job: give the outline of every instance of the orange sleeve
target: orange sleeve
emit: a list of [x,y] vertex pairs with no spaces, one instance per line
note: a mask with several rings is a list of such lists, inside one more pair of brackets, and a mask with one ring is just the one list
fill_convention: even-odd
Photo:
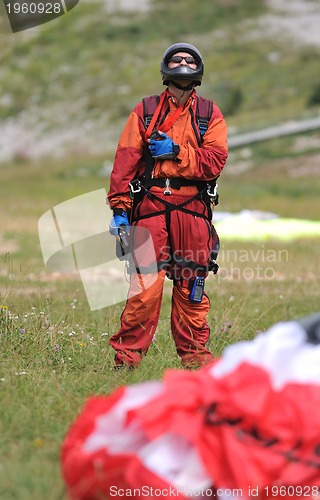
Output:
[[145,165],[143,157],[144,136],[145,130],[143,120],[140,116],[143,116],[142,103],[139,103],[130,115],[120,137],[115,156],[113,168],[110,179],[110,188],[108,194],[108,200],[111,208],[121,208],[130,209],[131,205],[129,182],[138,177],[145,169]]
[[189,179],[202,180],[211,180],[219,176],[226,162],[228,156],[227,135],[227,125],[221,112],[217,106],[215,106],[213,115],[209,123],[208,129],[205,133],[201,147],[194,148],[191,144],[180,145],[180,152],[178,156],[178,162],[176,168],[179,175]]

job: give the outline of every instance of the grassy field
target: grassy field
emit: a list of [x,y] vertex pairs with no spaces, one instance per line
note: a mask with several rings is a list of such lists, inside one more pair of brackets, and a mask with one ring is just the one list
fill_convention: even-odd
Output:
[[[170,334],[170,301],[171,283],[167,281],[158,332],[148,355],[139,369],[132,373],[113,373],[112,368],[113,354],[108,345],[109,336],[117,330],[123,304],[91,312],[87,303],[80,279],[76,276],[56,275],[46,272],[42,259],[37,231],[37,223],[40,216],[51,207],[74,196],[108,186],[108,179],[100,176],[102,158],[89,159],[60,164],[47,162],[36,164],[21,163],[2,166],[0,192],[1,234],[0,329],[1,333],[0,384],[2,407],[0,426],[0,498],[6,500],[58,500],[65,497],[59,469],[59,450],[66,431],[89,394],[105,394],[122,384],[132,383],[161,377],[165,369],[180,366]],[[212,305],[209,320],[212,332],[210,347],[217,357],[226,345],[244,339],[250,339],[276,322],[312,313],[319,309],[320,284],[319,277],[319,239],[302,239],[294,241],[271,240],[260,242],[223,241],[220,257],[220,274],[207,280],[207,289]],[[318,169],[313,168],[319,157],[319,136],[315,135],[277,140],[246,150],[233,151],[220,184],[221,201],[220,210],[237,211],[246,208],[272,211],[284,217],[302,217],[317,220],[320,212]],[[239,165],[242,169],[246,161],[246,170],[239,174]]]

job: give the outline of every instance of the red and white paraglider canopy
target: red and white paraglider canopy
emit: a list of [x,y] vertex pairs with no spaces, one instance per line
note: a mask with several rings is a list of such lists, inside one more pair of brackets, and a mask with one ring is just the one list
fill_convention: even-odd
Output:
[[80,414],[69,430],[62,446],[62,471],[69,497],[74,500],[87,500],[117,498],[176,498],[183,499],[196,496],[203,498],[240,496],[245,499],[253,496],[261,498],[294,498],[307,496],[311,500],[317,498],[320,491],[320,314],[299,321],[278,323],[267,332],[259,335],[252,341],[237,343],[225,349],[223,356],[212,365],[196,371],[168,370],[161,382],[149,382],[120,388],[109,396],[90,398]]

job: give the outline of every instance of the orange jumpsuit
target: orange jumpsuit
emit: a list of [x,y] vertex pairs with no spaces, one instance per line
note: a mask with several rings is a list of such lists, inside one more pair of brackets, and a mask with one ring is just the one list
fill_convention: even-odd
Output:
[[[128,298],[121,319],[121,326],[119,331],[110,338],[110,345],[116,350],[115,365],[123,365],[138,366],[143,355],[147,353],[155,332],[159,319],[165,275],[173,271],[174,284],[172,297],[171,330],[183,366],[198,366],[213,361],[213,356],[206,347],[210,332],[206,317],[210,307],[209,299],[205,293],[200,303],[191,303],[189,297],[188,281],[197,275],[208,276],[205,268],[209,262],[212,249],[212,237],[211,222],[208,217],[208,208],[202,199],[197,195],[199,189],[191,183],[178,189],[170,188],[171,196],[166,196],[162,187],[149,187],[149,196],[144,196],[131,215],[132,225],[145,228],[151,233],[158,267],[158,274],[152,285],[141,291],[140,285],[141,275],[136,272],[132,274]],[[223,116],[218,107],[214,104],[212,116],[200,147],[193,127],[192,114],[196,114],[197,95],[194,90],[179,116],[166,133],[180,146],[180,151],[176,160],[155,161],[152,178],[185,179],[196,182],[213,180],[218,177],[226,162],[228,154],[227,141],[227,127]],[[111,208],[124,208],[129,214],[132,207],[129,184],[132,180],[144,175],[146,168],[144,149],[146,145],[146,129],[142,102],[140,101],[131,113],[120,138],[111,175],[108,197]],[[156,127],[161,131],[161,124],[176,111],[177,105],[175,98],[166,90],[164,99]],[[151,263],[145,254],[143,263],[148,267]],[[191,260],[193,264],[192,270],[188,264]],[[182,203],[184,208],[178,209]]]

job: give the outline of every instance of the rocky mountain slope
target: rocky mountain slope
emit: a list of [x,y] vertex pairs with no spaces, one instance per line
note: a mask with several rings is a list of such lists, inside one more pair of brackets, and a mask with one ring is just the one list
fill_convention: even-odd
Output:
[[[289,3],[284,0],[269,0],[260,4],[264,6],[250,17],[247,13],[238,23],[227,16],[221,25],[205,28],[201,33],[201,27],[190,34],[195,19],[185,20],[185,33],[182,25],[154,34],[150,25],[161,12],[169,12],[169,3],[165,0],[156,4],[151,0],[144,0],[137,3],[130,0],[103,0],[99,1],[81,0],[79,6],[62,18],[37,28],[16,34],[4,31],[0,37],[2,47],[0,77],[0,162],[36,159],[50,157],[62,158],[66,155],[104,155],[111,158],[123,122],[133,105],[145,94],[162,91],[159,79],[159,63],[162,51],[167,45],[183,37],[198,45],[206,58],[206,81],[203,86],[203,94],[219,96],[219,103],[223,103],[240,89],[244,103],[242,109],[248,114],[234,115],[230,121],[231,132],[243,123],[244,117],[252,125],[265,110],[272,108],[274,99],[266,100],[273,80],[263,76],[263,58],[282,82],[278,100],[289,108],[297,100],[297,117],[306,106],[301,100],[300,83],[304,93],[315,80],[315,61],[319,58],[320,40],[318,29],[320,22],[320,3],[315,0],[295,0]],[[290,79],[296,71],[292,69],[295,64],[306,64],[305,81],[294,83],[291,88]],[[0,28],[6,24],[5,13],[1,12]],[[210,9],[210,2],[204,1],[201,7]],[[230,0],[231,9],[237,6],[237,0]],[[259,81],[252,83],[258,74],[262,75]],[[192,0],[188,0],[186,4],[195,5]],[[272,119],[267,113],[265,121]],[[282,113],[276,118],[281,121]],[[287,71],[291,63],[291,73]],[[256,101],[252,100],[256,91]]]

